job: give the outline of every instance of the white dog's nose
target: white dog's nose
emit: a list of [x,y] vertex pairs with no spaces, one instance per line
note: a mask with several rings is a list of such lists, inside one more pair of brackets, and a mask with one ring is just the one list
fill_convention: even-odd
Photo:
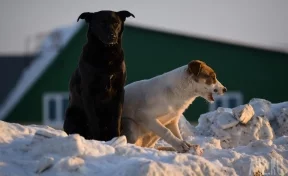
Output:
[[218,89],[216,88],[212,91],[214,91],[214,93],[222,94],[226,92],[227,92],[227,88],[225,87],[224,87],[221,89],[222,88]]
[[223,93],[227,92],[227,88],[225,87],[217,80],[217,81],[214,87],[213,92],[216,93],[220,95],[225,94]]

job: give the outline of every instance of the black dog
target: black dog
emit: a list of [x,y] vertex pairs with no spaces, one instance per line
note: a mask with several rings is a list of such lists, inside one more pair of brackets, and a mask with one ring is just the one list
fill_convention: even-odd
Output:
[[87,34],[87,43],[83,46],[83,50],[79,60],[78,67],[73,74],[70,80],[69,87],[70,92],[69,101],[69,105],[65,113],[64,131],[68,134],[72,134],[77,133],[86,138],[106,141],[120,135],[120,124],[122,112],[122,108],[124,99],[124,87],[126,80],[126,68],[124,58],[124,54],[121,43],[122,41],[122,35],[124,28],[124,22],[126,18],[134,15],[127,11],[121,11],[117,12],[111,11],[101,11],[93,13],[85,12],[80,15],[77,21],[84,18],[89,27]]

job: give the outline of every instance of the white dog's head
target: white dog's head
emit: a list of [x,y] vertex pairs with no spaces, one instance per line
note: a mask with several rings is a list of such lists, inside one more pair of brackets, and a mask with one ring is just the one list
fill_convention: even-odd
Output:
[[193,85],[195,85],[196,91],[199,95],[200,96],[204,98],[208,101],[210,102],[214,102],[213,94],[223,95],[227,90],[227,88],[222,85],[216,78],[216,74],[213,69],[208,66],[205,62],[198,60],[193,60],[188,64],[188,68],[187,71],[190,76],[191,74],[192,81],[194,82]]

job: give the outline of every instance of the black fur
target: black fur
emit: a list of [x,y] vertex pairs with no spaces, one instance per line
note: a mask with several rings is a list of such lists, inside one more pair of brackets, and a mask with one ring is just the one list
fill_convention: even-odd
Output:
[[126,80],[126,68],[124,58],[124,54],[121,43],[122,43],[122,35],[124,27],[124,22],[126,18],[134,15],[127,11],[114,12],[112,11],[101,11],[93,13],[87,12],[81,14],[78,19],[83,19],[88,23],[89,27],[87,34],[87,42],[83,47],[78,66],[71,77],[69,85],[70,96],[69,97],[69,105],[65,113],[64,131],[68,134],[72,134],[77,133],[86,138],[106,141],[120,135],[120,128],[123,102],[124,100],[124,87]]

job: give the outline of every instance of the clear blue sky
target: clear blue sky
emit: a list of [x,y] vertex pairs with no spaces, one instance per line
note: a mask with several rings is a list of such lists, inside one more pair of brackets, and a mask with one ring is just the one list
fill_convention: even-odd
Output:
[[242,0],[235,1],[227,0],[208,0],[204,1],[188,0],[177,1],[173,0],[146,0],[142,1],[130,0],[59,0],[0,0],[0,54],[7,53],[21,53],[25,51],[25,40],[28,36],[32,36],[40,32],[47,32],[55,28],[75,23],[79,14],[85,11],[96,11],[104,9],[119,10],[125,9],[133,13],[137,17],[133,19],[127,21],[134,24],[160,28],[195,35],[217,38],[266,47],[271,48],[282,48],[288,50],[288,0],[279,0],[275,1],[269,0],[260,0],[256,1]]

